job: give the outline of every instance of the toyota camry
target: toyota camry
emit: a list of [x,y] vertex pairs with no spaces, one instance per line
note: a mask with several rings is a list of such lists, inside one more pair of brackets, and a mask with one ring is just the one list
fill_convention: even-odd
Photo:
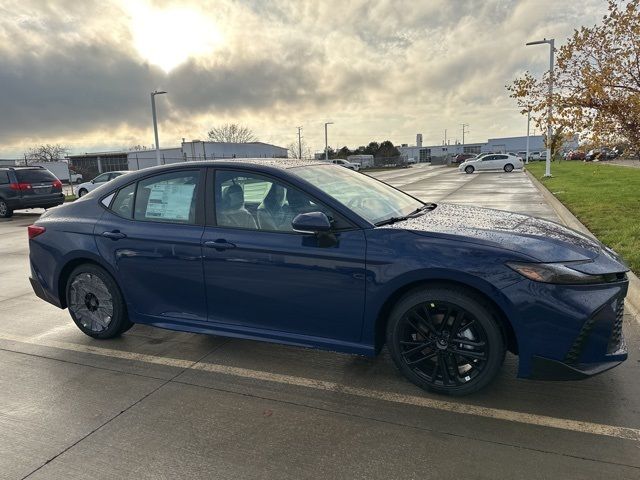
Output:
[[37,296],[58,307],[67,308],[78,329],[92,337],[105,340],[122,334],[137,323],[177,330],[289,344],[373,356],[386,346],[402,375],[424,389],[454,395],[468,394],[486,386],[497,375],[507,351],[519,356],[518,376],[525,378],[578,380],[612,368],[628,358],[621,328],[628,269],[614,251],[584,235],[553,222],[514,213],[456,205],[426,203],[366,175],[326,163],[280,159],[193,162],[154,167],[118,177],[77,200],[46,212],[29,229],[31,283]]

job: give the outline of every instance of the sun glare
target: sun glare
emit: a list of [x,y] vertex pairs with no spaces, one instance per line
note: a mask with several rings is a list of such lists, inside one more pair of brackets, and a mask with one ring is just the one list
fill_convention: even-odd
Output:
[[168,72],[192,57],[204,56],[213,52],[216,46],[220,44],[222,37],[218,28],[213,21],[194,10],[180,7],[171,7],[164,9],[155,8],[145,3],[127,4],[131,17],[131,28],[134,45],[137,51],[144,59]]

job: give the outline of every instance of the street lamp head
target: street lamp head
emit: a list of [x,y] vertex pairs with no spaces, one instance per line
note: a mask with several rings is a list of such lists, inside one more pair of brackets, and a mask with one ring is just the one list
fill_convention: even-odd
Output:
[[548,41],[545,37],[543,40],[530,42],[526,43],[526,46],[542,44],[552,44],[550,43],[554,40],[553,39],[549,40]]
[[152,91],[152,95],[159,95],[168,93],[166,91],[156,90],[153,93]]

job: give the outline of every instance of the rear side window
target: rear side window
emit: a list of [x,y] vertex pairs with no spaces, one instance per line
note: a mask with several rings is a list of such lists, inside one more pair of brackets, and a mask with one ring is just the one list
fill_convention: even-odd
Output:
[[17,179],[19,183],[50,183],[58,179],[53,174],[45,169],[23,169],[19,170],[15,170],[15,174]]
[[132,184],[119,190],[112,203],[110,209],[116,214],[126,218],[131,218],[133,214],[134,195],[136,184]]
[[158,175],[142,180],[137,185],[134,213],[134,219],[141,220],[175,223],[195,224],[196,202],[197,187],[199,179],[199,171],[182,171]]
[[8,172],[6,171],[0,171],[0,185],[9,183]]

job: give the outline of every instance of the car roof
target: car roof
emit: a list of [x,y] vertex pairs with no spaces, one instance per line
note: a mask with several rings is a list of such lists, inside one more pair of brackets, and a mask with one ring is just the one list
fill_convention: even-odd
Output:
[[0,169],[15,170],[30,170],[39,169],[43,169],[46,167],[40,166],[9,166],[7,167],[0,167]]
[[209,166],[222,167],[246,167],[251,166],[266,167],[266,170],[273,169],[285,170],[298,167],[320,165],[333,165],[329,162],[314,160],[306,160],[283,158],[239,158],[237,159],[229,159],[190,161],[172,163],[164,165],[146,168],[138,171],[158,171],[189,167],[205,167]]

